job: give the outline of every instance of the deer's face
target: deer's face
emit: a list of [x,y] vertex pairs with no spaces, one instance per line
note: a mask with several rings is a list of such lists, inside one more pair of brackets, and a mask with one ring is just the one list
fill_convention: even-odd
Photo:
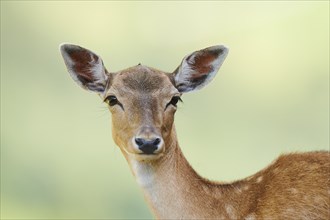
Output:
[[228,50],[223,46],[216,46],[207,48],[187,55],[177,69],[172,73],[165,73],[152,68],[140,65],[115,73],[110,73],[106,70],[100,57],[88,50],[74,45],[65,44],[61,46],[61,50],[65,63],[72,78],[82,87],[91,91],[97,92],[108,105],[112,115],[112,122],[113,126],[112,131],[114,141],[120,148],[125,156],[132,157],[140,161],[151,160],[156,160],[169,151],[175,138],[172,134],[173,128],[173,122],[177,104],[182,93],[196,90],[204,86],[212,80],[226,57]]
[[112,82],[104,95],[104,99],[107,103],[112,114],[112,132],[115,143],[121,148],[123,152],[130,155],[134,155],[137,159],[142,160],[155,159],[159,157],[168,149],[165,148],[170,146],[172,141],[170,137],[172,129],[173,121],[177,103],[180,99],[181,94],[173,84],[169,75],[154,69],[149,68],[141,65],[138,65],[113,75]]

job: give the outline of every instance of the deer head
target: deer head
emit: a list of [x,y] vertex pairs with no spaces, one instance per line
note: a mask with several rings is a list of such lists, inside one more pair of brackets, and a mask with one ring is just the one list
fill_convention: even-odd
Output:
[[72,78],[83,88],[99,94],[102,99],[107,103],[112,115],[112,133],[115,143],[119,146],[125,157],[132,157],[139,161],[155,160],[161,157],[171,150],[172,143],[176,140],[173,123],[178,101],[180,101],[182,93],[188,92],[202,88],[210,82],[215,76],[227,55],[228,49],[223,46],[213,46],[192,53],[186,56],[176,70],[172,73],[167,73],[141,65],[136,66],[117,72],[108,72],[101,58],[91,51],[76,45],[68,44],[63,44],[60,48],[63,57],[68,70]]

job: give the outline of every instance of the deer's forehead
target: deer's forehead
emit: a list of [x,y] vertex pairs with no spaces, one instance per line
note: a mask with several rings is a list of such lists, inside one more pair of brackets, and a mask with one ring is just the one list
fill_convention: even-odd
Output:
[[123,96],[132,94],[140,96],[143,95],[147,96],[150,95],[170,94],[177,91],[173,84],[171,80],[171,76],[163,72],[156,70],[140,65],[117,73],[113,79],[113,82],[109,91],[114,91],[120,95]]

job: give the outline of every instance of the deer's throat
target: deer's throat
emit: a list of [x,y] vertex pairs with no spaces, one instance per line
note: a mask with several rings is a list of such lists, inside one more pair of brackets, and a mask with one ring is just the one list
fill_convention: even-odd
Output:
[[[186,215],[189,216],[193,213],[190,209],[194,206],[194,209],[198,209],[195,205],[199,203],[195,201],[196,204],[192,205],[187,198],[189,198],[191,191],[194,191],[197,199],[200,194],[198,185],[201,185],[196,181],[200,181],[195,171],[190,166],[181,152],[179,146],[175,146],[170,153],[165,156],[158,161],[148,162],[142,162],[133,159],[129,161],[132,170],[137,182],[143,190],[145,197],[155,214],[159,218],[171,218],[176,219]],[[183,213],[182,210],[186,210],[187,213]]]
[[129,162],[134,176],[135,176],[137,183],[143,188],[151,188],[155,183],[156,173],[156,169],[153,164],[146,162],[140,161],[133,159],[132,158]]
[[133,157],[128,156],[128,161],[130,165],[132,172],[135,177],[137,182],[142,188],[149,189],[157,187],[166,187],[166,183],[170,182],[176,181],[181,174],[177,172],[182,172],[187,171],[182,169],[188,166],[181,166],[185,164],[189,165],[183,156],[177,142],[175,142],[168,148],[168,151],[161,158],[153,160],[145,161],[140,161]]

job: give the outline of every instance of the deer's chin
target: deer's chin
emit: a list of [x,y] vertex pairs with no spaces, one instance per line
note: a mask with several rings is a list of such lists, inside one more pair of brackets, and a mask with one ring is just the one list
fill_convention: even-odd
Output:
[[159,154],[135,154],[133,155],[134,159],[138,160],[136,161],[145,162],[158,160],[161,156],[162,157],[163,154],[161,153],[157,153]]

